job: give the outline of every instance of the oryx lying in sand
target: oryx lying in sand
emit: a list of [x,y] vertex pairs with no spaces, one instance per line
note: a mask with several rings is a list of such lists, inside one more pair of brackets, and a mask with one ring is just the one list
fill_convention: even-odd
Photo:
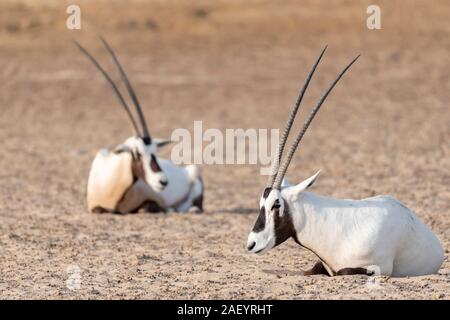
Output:
[[203,211],[203,185],[199,168],[194,165],[179,167],[169,160],[158,158],[157,149],[170,142],[151,138],[143,113],[136,95],[124,71],[114,53],[104,39],[100,38],[103,44],[112,57],[136,109],[142,129],[141,133],[125,100],[112,79],[94,58],[80,45],[76,43],[79,48],[99,70],[112,87],[132,123],[136,135],[129,138],[112,150],[103,149],[98,152],[93,162],[88,179],[87,195],[88,209],[92,212],[112,212],[125,213],[141,211],[156,212],[169,210],[183,212],[191,210]]
[[[315,181],[319,172],[295,186],[284,186],[282,182],[292,157],[311,121],[337,82],[356,60],[358,56],[343,70],[322,97],[311,113],[288,151],[287,155],[278,170],[274,169],[260,200],[260,213],[252,230],[248,237],[247,249],[254,253],[263,253],[292,237],[298,244],[314,253],[321,260],[310,270],[303,273],[307,275],[317,274],[338,275],[363,274],[378,274],[392,276],[416,276],[436,273],[442,264],[444,256],[442,247],[438,239],[428,227],[411,211],[400,202],[388,196],[378,196],[360,200],[341,200],[317,195],[306,191]],[[302,99],[312,76],[326,48],[320,55],[309,74],[289,118],[284,131],[281,137],[276,159],[276,166],[280,161],[288,135]]]

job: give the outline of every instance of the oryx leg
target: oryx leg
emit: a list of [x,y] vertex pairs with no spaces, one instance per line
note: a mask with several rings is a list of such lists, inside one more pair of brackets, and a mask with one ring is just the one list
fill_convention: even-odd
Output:
[[306,271],[304,271],[304,275],[306,276],[313,275],[325,275],[329,276],[329,274],[321,261],[318,261],[312,268]]
[[199,209],[199,212],[203,212],[203,193],[202,193],[194,199],[193,203],[193,207],[195,207]]
[[337,276],[352,275],[362,274],[363,275],[372,275],[375,273],[372,271],[368,270],[365,268],[357,267],[359,268],[345,268],[338,270],[336,274]]
[[154,192],[152,190],[144,180],[139,179],[129,188],[125,194],[117,207],[117,211],[126,213],[147,212],[160,212],[165,211],[162,204],[158,204],[156,200],[160,197]]
[[98,206],[94,208],[90,211],[93,213],[119,213],[116,210],[106,209],[102,207]]
[[183,212],[194,211],[199,213],[203,212],[203,208],[204,190],[203,182],[200,174],[200,170],[197,166],[193,165],[189,165],[185,167],[192,185],[191,189],[189,194],[185,200],[174,209],[179,212]]
[[136,212],[141,213],[156,213],[165,212],[165,209],[159,206],[157,202],[151,200],[147,200],[136,209]]
[[202,213],[203,211],[203,186],[201,180],[194,181],[194,185],[191,190],[190,193],[185,201],[176,207],[176,211],[181,212],[191,212]]

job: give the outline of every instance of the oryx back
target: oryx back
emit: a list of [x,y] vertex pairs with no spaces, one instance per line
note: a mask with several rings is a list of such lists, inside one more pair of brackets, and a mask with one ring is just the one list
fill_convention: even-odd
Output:
[[201,212],[203,209],[203,184],[199,167],[195,165],[189,165],[185,167],[181,167],[174,164],[172,161],[164,159],[160,159],[160,164],[163,171],[166,172],[168,179],[170,182],[165,189],[161,193],[162,196],[167,207],[177,211],[184,212],[188,211],[192,207],[197,207]]
[[112,152],[106,149],[102,149],[97,154],[92,164],[88,179],[87,198],[88,208],[90,212],[95,212],[99,210],[109,211],[113,212],[117,211],[118,205],[128,190],[133,184],[132,161],[133,161],[131,153],[125,152],[118,153]]

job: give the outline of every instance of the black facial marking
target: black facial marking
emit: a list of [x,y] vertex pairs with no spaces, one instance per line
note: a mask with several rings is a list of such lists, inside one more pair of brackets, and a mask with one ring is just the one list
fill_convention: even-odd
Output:
[[[256,221],[252,231],[257,233],[258,232],[263,231],[265,227],[266,221],[265,210],[265,206],[261,207],[259,215]],[[264,190],[263,194],[263,198],[266,199],[270,193],[272,189],[273,188],[268,187]]]
[[162,171],[158,163],[154,154],[151,154],[151,158],[150,165],[152,171],[155,172],[160,172]]
[[284,213],[282,217],[280,217],[279,212],[279,208],[276,208],[274,214],[275,236],[275,246],[277,246],[285,241],[291,237],[295,237],[295,230],[293,224],[292,219],[288,205],[285,201],[284,204]]
[[271,209],[271,210],[278,209],[282,206],[281,205],[279,199],[276,199]]
[[273,188],[268,187],[267,189],[266,187],[263,193],[263,198],[266,199],[270,193],[272,189]]
[[150,145],[151,143],[151,138],[149,137],[143,137],[142,139],[145,145]]
[[263,231],[265,227],[266,219],[265,214],[265,210],[264,206],[262,207],[261,207],[259,216],[258,217],[252,231],[257,233],[258,232]]
[[145,180],[145,173],[142,160],[141,159],[137,160],[135,160],[133,159],[132,165],[133,183],[135,183],[138,179],[142,179]]
[[131,151],[132,157],[134,161],[140,161],[141,158],[141,154],[138,152],[134,150],[135,151]]

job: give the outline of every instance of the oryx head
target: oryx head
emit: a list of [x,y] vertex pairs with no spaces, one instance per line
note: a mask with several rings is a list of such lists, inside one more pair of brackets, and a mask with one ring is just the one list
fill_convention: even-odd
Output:
[[117,149],[124,150],[132,153],[134,160],[142,163],[144,178],[151,188],[158,192],[163,190],[168,183],[166,175],[162,170],[158,162],[157,153],[157,148],[163,146],[169,142],[156,139],[152,139],[139,102],[134,90],[127,76],[113,51],[104,39],[100,37],[101,41],[111,56],[120,73],[121,78],[124,83],[136,109],[141,127],[141,131],[137,124],[130,109],[115,83],[112,79],[91,54],[78,43],[74,42],[78,47],[89,59],[102,74],[111,86],[121,104],[128,116],[135,131],[135,135],[129,138],[122,144],[117,147]]
[[299,195],[314,183],[319,173],[318,173],[295,186],[283,188],[282,182],[293,156],[300,142],[311,122],[323,103],[339,80],[358,58],[358,56],[347,65],[334,81],[311,112],[289,149],[286,157],[279,167],[286,141],[303,97],[316,68],[320,61],[326,49],[326,46],[319,56],[310,72],[291,112],[280,140],[276,156],[274,160],[272,174],[269,178],[260,200],[260,213],[253,228],[248,237],[247,248],[250,252],[257,253],[262,253],[280,244],[289,238],[295,236],[295,232],[290,211],[288,199],[288,195],[293,193]]

